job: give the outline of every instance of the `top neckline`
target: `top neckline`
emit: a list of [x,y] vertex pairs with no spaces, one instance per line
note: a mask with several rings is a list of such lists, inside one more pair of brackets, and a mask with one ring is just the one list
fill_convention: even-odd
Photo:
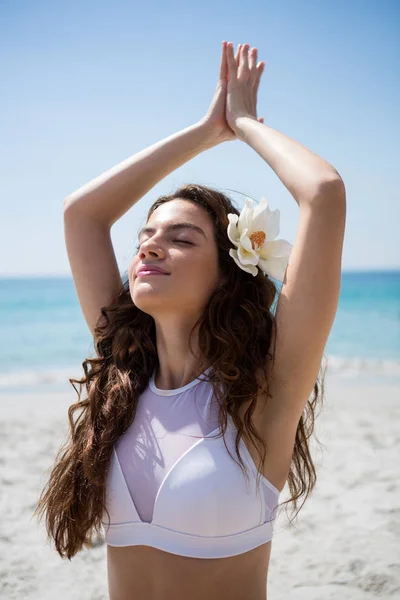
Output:
[[149,386],[152,392],[157,395],[164,396],[170,396],[179,394],[189,389],[198,383],[202,379],[200,379],[203,375],[207,375],[212,369],[211,366],[202,373],[196,378],[184,386],[178,388],[172,389],[162,389],[157,387],[155,383],[155,376],[157,365],[156,365],[151,376],[149,380]]

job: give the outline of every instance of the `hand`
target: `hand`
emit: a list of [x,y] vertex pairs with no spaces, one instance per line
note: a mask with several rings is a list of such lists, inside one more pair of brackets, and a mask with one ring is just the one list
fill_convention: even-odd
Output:
[[228,69],[228,78],[226,104],[226,120],[228,125],[235,133],[236,137],[239,137],[235,129],[236,120],[241,117],[248,117],[263,122],[263,119],[257,118],[257,107],[256,109],[258,88],[265,63],[260,61],[257,65],[257,48],[252,48],[249,54],[249,44],[238,45],[236,56],[234,58],[233,49],[233,44],[229,42],[226,49],[226,57]]
[[[227,122],[227,91],[229,88],[228,77],[227,42],[222,42],[222,52],[220,66],[219,79],[217,85],[216,90],[208,110],[206,114],[201,121],[215,140],[216,143],[233,140],[237,139],[237,135]],[[263,123],[263,117],[257,120]]]

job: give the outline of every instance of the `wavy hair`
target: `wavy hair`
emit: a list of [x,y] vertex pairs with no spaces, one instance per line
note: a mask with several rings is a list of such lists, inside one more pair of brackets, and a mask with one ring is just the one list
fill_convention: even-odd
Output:
[[[113,446],[134,420],[139,396],[145,389],[158,361],[154,319],[134,305],[130,294],[129,281],[124,280],[121,288],[108,306],[103,307],[94,331],[95,358],[86,358],[82,364],[85,376],[80,379],[68,378],[78,395],[78,401],[68,408],[69,430],[67,439],[59,450],[34,512],[41,520],[45,515],[47,532],[60,556],[69,560],[84,547],[91,547],[94,532],[100,536],[106,493],[106,479]],[[227,235],[228,212],[240,214],[228,196],[215,189],[197,184],[179,186],[173,194],[160,196],[149,209],[147,220],[160,205],[178,198],[197,203],[210,215],[213,222],[221,271],[226,283],[214,290],[191,332],[190,338],[197,327],[200,353],[198,368],[201,374],[210,363],[212,368],[207,375],[219,404],[220,436],[225,433],[229,413],[237,429],[235,447],[239,466],[246,471],[238,447],[243,435],[254,442],[260,458],[258,469],[264,464],[267,447],[253,426],[252,415],[261,392],[266,402],[271,395],[267,368],[273,360],[277,329],[273,304],[278,296],[278,289],[271,278],[259,272],[255,277],[241,270],[229,255],[231,243]],[[287,480],[291,496],[284,504],[291,502],[296,510],[298,498],[305,496],[302,506],[316,484],[316,472],[311,456],[308,441],[314,430],[315,410],[318,401],[323,401],[324,385],[319,384],[319,375],[314,386],[313,397],[309,399],[298,424],[289,474]],[[239,408],[245,404],[249,404],[242,420],[239,414]],[[86,388],[86,398],[81,398],[83,384]]]

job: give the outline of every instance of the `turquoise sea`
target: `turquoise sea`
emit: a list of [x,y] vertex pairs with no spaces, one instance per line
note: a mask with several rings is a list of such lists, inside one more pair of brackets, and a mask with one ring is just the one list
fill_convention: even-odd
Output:
[[[0,391],[4,393],[31,391],[33,386],[43,390],[58,389],[68,389],[75,393],[67,377],[83,377],[82,362],[87,356],[94,356],[93,342],[80,308],[72,277],[22,278],[0,278]],[[363,377],[368,378],[383,378],[400,383],[400,271],[382,271],[378,272],[343,272],[339,305],[335,321],[325,350],[329,370],[347,378]]]

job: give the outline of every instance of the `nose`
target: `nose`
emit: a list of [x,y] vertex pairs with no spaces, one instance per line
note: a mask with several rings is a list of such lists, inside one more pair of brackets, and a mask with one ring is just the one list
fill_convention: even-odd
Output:
[[161,258],[164,257],[164,252],[157,242],[154,238],[150,238],[142,243],[139,248],[139,257],[142,259],[148,256],[157,257]]

